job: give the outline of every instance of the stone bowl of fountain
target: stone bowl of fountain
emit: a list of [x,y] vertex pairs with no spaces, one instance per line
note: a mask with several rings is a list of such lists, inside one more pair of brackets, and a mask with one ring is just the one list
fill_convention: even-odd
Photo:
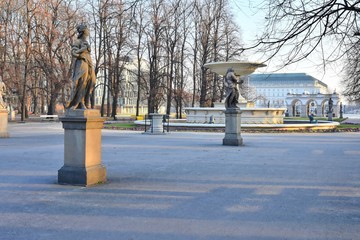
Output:
[[258,63],[241,61],[231,61],[227,62],[213,62],[205,64],[204,67],[208,68],[209,69],[213,72],[224,76],[229,68],[233,68],[235,75],[240,76],[244,76],[249,75],[254,72],[257,68],[263,67],[267,66],[266,65],[262,63]]

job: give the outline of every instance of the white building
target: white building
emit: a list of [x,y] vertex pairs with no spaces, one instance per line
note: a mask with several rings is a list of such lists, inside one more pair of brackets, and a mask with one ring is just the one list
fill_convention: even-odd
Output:
[[[117,115],[136,115],[136,107],[138,95],[137,68],[136,62],[131,60],[130,58],[126,58],[127,61],[124,64],[124,69],[122,70],[122,74],[120,84],[118,102],[118,106]],[[104,92],[104,73],[99,73],[97,77],[97,82],[95,90],[95,105],[100,107]],[[147,101],[147,95],[146,84],[143,84],[140,93],[139,111],[139,115],[147,114],[148,110]],[[142,69],[142,74],[145,75],[147,74],[147,68]],[[106,91],[105,96],[105,103],[107,102],[108,94]],[[110,101],[112,104],[112,97],[110,94]],[[142,63],[142,67],[146,65],[145,63]]]
[[275,73],[273,74],[253,74],[248,76],[248,82],[249,88],[253,89],[256,93],[255,102],[256,106],[261,107],[269,106],[274,107],[285,107],[286,105],[285,100],[288,94],[329,94],[328,86],[321,81],[311,76],[304,73]]

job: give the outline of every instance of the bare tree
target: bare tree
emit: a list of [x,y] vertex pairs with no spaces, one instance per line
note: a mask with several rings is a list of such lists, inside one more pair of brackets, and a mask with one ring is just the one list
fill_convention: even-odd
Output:
[[127,7],[126,3],[117,3],[114,7],[115,14],[113,20],[112,47],[114,54],[114,63],[111,72],[113,72],[112,85],[111,83],[112,103],[112,118],[116,119],[118,103],[119,96],[124,66],[129,63],[130,59],[128,56],[131,49],[129,45],[130,27],[131,29],[130,22],[132,9]]
[[221,93],[223,90],[221,78],[215,74],[209,72],[203,65],[211,61],[223,61],[238,57],[241,53],[240,46],[236,46],[235,42],[239,43],[240,36],[234,35],[233,28],[228,27],[233,23],[229,20],[233,17],[225,11],[229,7],[227,0],[216,1],[206,0],[195,5],[199,18],[198,31],[198,48],[195,53],[199,56],[198,64],[198,68],[201,69],[199,86],[200,90],[200,106],[204,107],[207,106],[212,106],[215,101],[221,100]]
[[[338,62],[343,61],[348,52],[357,52],[352,50],[357,46],[352,44],[360,33],[358,22],[360,10],[360,2],[349,0],[298,0],[294,1],[280,0],[269,0],[262,3],[263,8],[267,13],[264,33],[260,36],[257,43],[253,47],[267,53],[267,59],[271,59],[276,55],[281,57],[284,66],[301,61],[314,54],[321,54],[323,61],[322,63],[324,68],[329,62]],[[352,82],[350,81],[346,92],[349,96]]]
[[38,6],[36,18],[36,40],[34,44],[37,48],[33,48],[34,56],[37,65],[41,70],[45,79],[44,80],[43,86],[35,86],[35,90],[39,87],[44,87],[47,94],[47,101],[48,109],[47,114],[51,115],[55,113],[55,107],[66,84],[70,84],[71,72],[71,60],[70,45],[75,35],[76,24],[80,20],[77,16],[77,12],[73,10],[69,2],[62,0],[45,0]]
[[343,80],[343,83],[345,87],[343,94],[347,97],[349,101],[354,102],[360,103],[360,52],[359,41],[360,40],[356,39],[353,44],[352,48],[347,52],[346,61],[347,63],[345,69],[347,78]]
[[182,4],[180,5],[182,14],[179,17],[181,21],[180,26],[181,32],[180,30],[181,36],[178,45],[178,55],[176,61],[176,77],[174,87],[174,94],[176,114],[176,118],[182,118],[183,104],[185,95],[186,79],[187,78],[186,74],[187,70],[186,63],[186,58],[188,57],[187,50],[187,43],[188,37],[191,27],[191,23],[189,20],[191,15],[191,11],[193,8],[192,3],[187,1],[182,1]]
[[101,116],[104,116],[105,112],[105,103],[106,95],[108,92],[108,81],[106,65],[105,66],[107,56],[106,55],[106,39],[108,36],[108,30],[106,25],[108,20],[108,14],[107,14],[109,2],[111,0],[93,0],[88,3],[91,10],[88,17],[92,29],[95,34],[91,34],[92,46],[94,49],[94,69],[97,79],[101,79],[101,81],[97,81],[95,89],[102,89],[101,106],[100,108]]
[[0,27],[1,33],[0,44],[2,53],[1,56],[1,77],[3,82],[7,85],[7,89],[10,89],[13,98],[12,107],[16,107],[17,109],[21,111],[18,106],[17,102],[21,101],[21,97],[22,87],[21,81],[23,74],[23,48],[20,47],[20,43],[22,43],[22,36],[20,33],[21,30],[22,32],[23,20],[21,13],[24,12],[19,10],[25,6],[20,3],[9,0],[7,1],[3,1],[0,3],[1,9],[1,21]]
[[9,30],[11,23],[12,14],[14,10],[12,5],[12,1],[2,1],[0,4],[0,10],[1,8],[0,15],[0,80],[5,82],[6,83],[8,79],[6,79],[6,73],[8,70],[8,58],[7,54],[8,54]]
[[60,93],[64,94],[64,87],[68,82],[70,71],[69,42],[72,36],[71,29],[75,29],[74,22],[74,14],[72,2],[63,0],[37,1],[27,0],[23,2],[12,1],[2,2],[1,11],[4,21],[2,25],[7,36],[5,41],[6,49],[2,56],[4,56],[2,64],[3,69],[2,74],[12,92],[18,95],[21,105],[21,120],[25,120],[29,106],[32,102],[33,111],[37,112],[38,106],[38,102],[45,102],[44,95],[46,93],[48,97],[48,113],[53,115]]
[[216,9],[216,2],[208,0],[209,1],[204,1],[204,5],[197,5],[196,8],[197,12],[200,16],[199,29],[199,38],[200,66],[201,70],[200,81],[200,107],[210,106],[208,99],[209,89],[209,78],[207,70],[203,65],[211,60],[212,47],[211,38],[215,19],[214,16],[219,9]]
[[147,40],[148,57],[149,63],[149,87],[148,108],[148,112],[151,113],[157,112],[163,97],[164,87],[163,81],[164,73],[161,65],[164,65],[161,54],[162,50],[163,36],[166,25],[166,17],[164,11],[163,13],[164,7],[163,9],[164,0],[152,0],[149,7],[149,16],[151,20],[147,26],[146,30]]
[[174,89],[173,85],[176,73],[175,69],[178,59],[176,59],[178,43],[180,40],[180,34],[179,30],[180,26],[181,14],[185,14],[181,10],[180,6],[181,2],[180,0],[170,1],[170,5],[165,5],[165,10],[167,13],[166,23],[166,27],[164,32],[165,38],[164,40],[166,44],[166,104],[166,114],[170,115],[171,105],[172,107],[173,89]]
[[132,24],[133,38],[136,39],[136,44],[134,47],[136,61],[136,74],[135,72],[136,78],[137,91],[136,102],[136,116],[139,116],[139,108],[142,101],[142,97],[144,92],[146,92],[146,82],[144,78],[144,74],[142,70],[143,68],[145,54],[147,50],[146,48],[147,46],[144,40],[144,36],[145,26],[144,21],[145,7],[142,3],[134,6],[133,10],[133,14],[134,18],[132,20]]
[[191,10],[192,13],[191,18],[193,21],[192,31],[190,32],[192,35],[192,42],[191,46],[192,50],[192,100],[191,106],[194,107],[195,105],[198,87],[197,81],[198,77],[198,64],[199,52],[199,48],[198,43],[199,45],[200,31],[199,33],[200,21],[201,19],[198,13],[198,0],[194,0]]
[[[341,0],[328,0],[324,1],[316,0],[317,1],[307,0],[288,1],[282,0],[272,0],[268,2],[267,10],[265,31],[259,39],[257,46],[262,46],[271,53],[270,58],[285,48],[288,56],[285,63],[288,64],[306,59],[312,52],[321,50],[326,60],[337,60],[343,57],[347,50],[348,40],[353,38],[359,31],[357,23],[357,17],[360,10],[360,3],[356,1]],[[335,40],[337,44],[335,49],[331,51],[325,51],[323,44],[327,41]]]
[[31,41],[32,33],[32,20],[31,20],[34,15],[35,6],[33,5],[31,0],[26,0],[25,3],[24,9],[25,13],[25,21],[24,23],[26,27],[25,28],[23,39],[25,47],[24,61],[23,82],[22,86],[21,117],[21,121],[24,121],[27,116],[27,91],[26,86],[27,88],[28,75],[30,67],[31,55],[32,39]]

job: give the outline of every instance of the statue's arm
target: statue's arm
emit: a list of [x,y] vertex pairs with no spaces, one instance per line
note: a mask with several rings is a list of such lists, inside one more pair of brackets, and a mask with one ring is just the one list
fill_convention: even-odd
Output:
[[241,84],[245,81],[242,79],[238,79],[234,73],[232,73],[231,76],[233,82],[239,84]]
[[79,48],[77,45],[72,45],[71,52],[72,56],[76,58],[79,57],[80,54],[76,52],[80,49]]
[[90,46],[88,42],[83,42],[82,44],[81,42],[81,46],[77,51],[76,49],[75,53],[80,54],[84,52],[85,51],[91,52],[90,51]]

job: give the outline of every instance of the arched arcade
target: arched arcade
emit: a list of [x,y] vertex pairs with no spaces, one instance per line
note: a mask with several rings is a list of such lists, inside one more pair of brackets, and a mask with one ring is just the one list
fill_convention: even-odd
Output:
[[341,99],[337,93],[331,94],[322,94],[288,94],[285,101],[287,109],[288,116],[293,117],[306,117],[312,114],[319,117],[326,117],[329,109],[328,103],[330,98],[332,99],[333,103],[333,117],[339,117],[340,113],[340,105]]

